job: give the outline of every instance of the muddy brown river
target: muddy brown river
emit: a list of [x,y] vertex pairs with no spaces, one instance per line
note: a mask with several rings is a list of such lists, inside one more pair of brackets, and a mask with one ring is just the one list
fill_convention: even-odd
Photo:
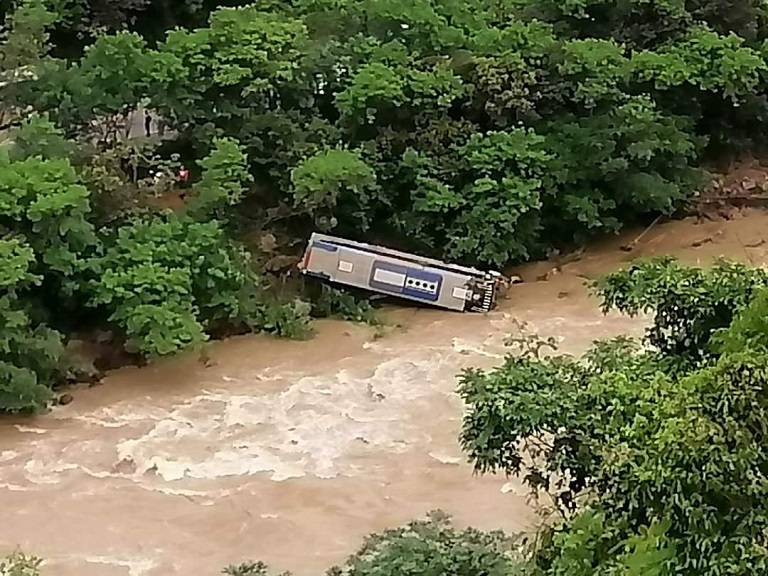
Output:
[[582,284],[637,257],[673,253],[687,261],[705,263],[720,255],[761,264],[768,260],[768,214],[749,211],[731,221],[698,223],[690,220],[657,225],[628,253],[618,249],[639,231],[602,243],[553,271],[557,262],[537,263],[519,271],[526,282],[512,287],[497,311],[484,316],[419,309],[394,309],[385,316],[394,326],[378,339],[371,328],[333,321],[319,322],[317,337],[302,343],[252,335],[214,344],[212,367],[205,368],[193,357],[182,357],[139,369],[122,369],[110,375],[102,386],[74,390],[75,402],[32,419],[0,420],[0,553],[19,546],[46,559],[45,574],[64,576],[198,576],[218,574],[224,565],[257,558],[300,576],[320,576],[326,568],[354,552],[366,534],[405,522],[438,507],[454,516],[457,524],[517,531],[530,528],[535,518],[518,483],[505,477],[474,477],[457,443],[463,406],[455,394],[456,374],[463,366],[494,366],[505,352],[502,341],[523,320],[543,336],[557,336],[563,352],[578,354],[596,338],[623,333],[641,334],[643,322],[614,315],[602,316]]

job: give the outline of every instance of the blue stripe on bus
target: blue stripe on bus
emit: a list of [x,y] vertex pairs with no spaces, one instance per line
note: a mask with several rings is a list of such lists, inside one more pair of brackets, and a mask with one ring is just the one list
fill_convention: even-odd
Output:
[[321,241],[314,241],[311,246],[314,248],[317,248],[331,252],[335,252],[338,251],[339,247],[333,244]]
[[[409,296],[431,302],[436,302],[439,298],[443,278],[441,274],[436,273],[425,270],[409,269],[405,287],[402,293]],[[427,289],[419,289],[419,286],[427,283],[435,285],[434,293],[430,293]],[[408,280],[416,281],[410,286]]]
[[325,280],[331,280],[331,276],[329,274],[321,272],[310,271],[306,271],[304,274],[307,276],[319,278]]

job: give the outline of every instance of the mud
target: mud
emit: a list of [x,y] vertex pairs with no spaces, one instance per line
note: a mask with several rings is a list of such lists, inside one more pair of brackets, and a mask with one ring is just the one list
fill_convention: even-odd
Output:
[[762,265],[768,258],[768,214],[740,211],[732,221],[697,223],[693,220],[657,224],[628,252],[620,250],[638,236],[639,230],[612,239],[574,256],[517,269],[525,283],[513,286],[497,311],[485,316],[416,309],[392,309],[385,314],[390,322],[402,326],[379,339],[372,329],[333,321],[321,322],[315,339],[296,343],[256,336],[242,337],[214,344],[207,369],[191,356],[111,373],[102,386],[73,390],[74,401],[37,418],[0,421],[0,552],[18,545],[47,559],[47,573],[68,576],[112,575],[157,576],[218,574],[225,564],[259,558],[278,568],[316,576],[354,551],[367,533],[405,522],[438,507],[453,515],[458,524],[515,531],[530,528],[535,518],[518,483],[501,477],[474,477],[457,444],[463,408],[455,393],[457,371],[466,366],[494,366],[505,352],[501,341],[523,320],[545,336],[556,336],[564,352],[579,354],[596,338],[623,333],[641,334],[644,322],[614,315],[602,316],[583,283],[640,257],[673,253],[692,263],[707,263],[722,255]]

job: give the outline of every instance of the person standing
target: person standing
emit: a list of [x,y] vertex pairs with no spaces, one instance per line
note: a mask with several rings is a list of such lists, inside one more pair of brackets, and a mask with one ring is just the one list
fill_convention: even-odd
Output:
[[152,118],[149,112],[145,111],[144,125],[145,127],[145,133],[148,138],[151,136],[151,130]]
[[178,179],[180,183],[180,188],[186,188],[189,178],[189,171],[186,167],[182,165],[178,173]]

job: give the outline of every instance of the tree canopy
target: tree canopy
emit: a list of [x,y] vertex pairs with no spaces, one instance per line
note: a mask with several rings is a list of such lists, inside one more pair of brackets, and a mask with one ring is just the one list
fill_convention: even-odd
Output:
[[595,286],[606,310],[615,308],[631,315],[643,310],[655,313],[643,346],[626,338],[597,342],[584,358],[539,357],[532,345],[491,371],[467,370],[461,377],[460,391],[468,406],[461,443],[479,472],[498,471],[518,475],[537,493],[550,494],[561,516],[548,526],[530,560],[530,575],[573,576],[604,574],[670,575],[694,573],[707,576],[763,573],[768,567],[764,538],[768,510],[764,503],[768,484],[764,474],[768,462],[764,435],[768,384],[768,352],[764,318],[768,294],[766,272],[723,261],[710,270],[684,267],[669,259],[641,263],[609,275]]
[[[177,132],[177,146],[196,161],[206,154],[216,138],[230,138],[242,147],[253,183],[239,197],[249,205],[251,225],[267,210],[283,209],[289,216],[278,225],[290,235],[313,226],[351,236],[387,237],[433,255],[499,266],[540,256],[655,212],[670,213],[702,183],[696,164],[703,154],[720,152],[725,145],[760,146],[764,141],[762,128],[753,122],[765,113],[762,85],[767,69],[757,32],[764,31],[758,6],[742,1],[743,18],[734,23],[713,6],[669,4],[651,9],[643,2],[630,3],[631,9],[608,8],[605,2],[580,2],[569,8],[538,0],[498,4],[481,0],[468,4],[424,0],[408,6],[365,0],[339,2],[275,2],[215,9],[200,27],[171,29],[156,46],[135,30],[99,35],[78,60],[50,60],[38,79],[16,89],[17,101],[47,113],[72,136],[92,129],[95,118],[123,116],[144,100]],[[629,24],[641,15],[649,22],[641,28]]]
[[[261,330],[297,338],[309,332],[309,315],[336,314],[370,320],[370,308],[325,287],[316,296],[287,285],[286,274],[309,231],[317,229],[363,240],[379,240],[436,257],[496,267],[546,256],[652,216],[673,213],[707,181],[702,165],[738,152],[763,152],[768,134],[768,10],[760,0],[513,0],[502,3],[489,0],[271,0],[264,2],[50,0],[0,2],[4,23],[0,53],[0,123],[5,139],[0,148],[0,412],[23,412],[45,408],[56,385],[83,377],[66,346],[74,333],[108,331],[113,344],[142,359],[171,354],[222,335]],[[460,441],[478,471],[517,474],[539,495],[550,494],[557,515],[527,549],[500,535],[458,530],[436,518],[374,536],[331,576],[438,573],[453,576],[598,576],[749,575],[767,572],[766,391],[768,387],[768,275],[727,261],[705,271],[663,258],[611,274],[593,286],[605,310],[655,314],[643,344],[623,338],[597,343],[582,359],[538,355],[543,343],[523,340],[524,349],[493,370],[465,370],[459,391],[468,408]],[[16,554],[0,564],[2,573],[33,574],[41,562]],[[128,135],[141,109],[155,118],[151,135]],[[266,574],[266,566],[256,562],[227,569],[241,576]],[[189,183],[176,177],[182,165],[192,173]]]
[[[405,4],[372,0],[276,0],[264,3],[142,2],[20,0],[6,10],[0,64],[4,127],[12,132],[0,158],[0,237],[33,257],[6,298],[11,309],[25,315],[30,334],[54,334],[63,347],[73,330],[109,329],[128,352],[145,357],[172,353],[226,333],[263,329],[296,336],[307,332],[309,314],[341,313],[354,318],[370,317],[366,310],[324,287],[319,301],[274,280],[295,262],[302,243],[313,228],[464,263],[498,267],[546,256],[642,219],[675,212],[707,180],[701,162],[733,150],[759,150],[765,143],[766,93],[765,10],[756,0],[672,2],[631,2],[523,0],[505,3],[422,0]],[[56,367],[36,374],[46,389],[67,375],[66,353],[49,356]],[[153,116],[152,135],[125,135],[143,108]],[[175,175],[182,165],[192,174],[186,188]]]

